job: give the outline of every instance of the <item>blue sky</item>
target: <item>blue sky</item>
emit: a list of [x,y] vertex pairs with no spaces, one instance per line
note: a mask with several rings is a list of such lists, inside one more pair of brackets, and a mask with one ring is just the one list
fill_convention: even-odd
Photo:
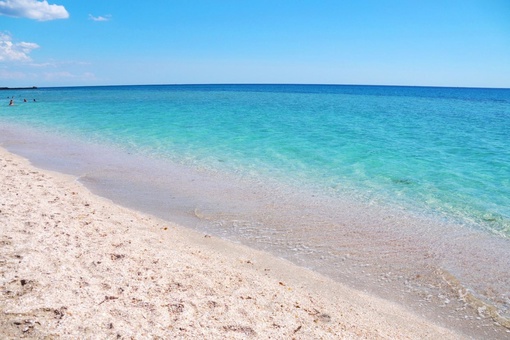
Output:
[[355,1],[261,0],[151,0],[147,1],[111,0],[0,0],[0,86],[57,86],[80,85],[227,83],[296,83],[363,84],[494,87],[510,87],[510,0],[359,0]]

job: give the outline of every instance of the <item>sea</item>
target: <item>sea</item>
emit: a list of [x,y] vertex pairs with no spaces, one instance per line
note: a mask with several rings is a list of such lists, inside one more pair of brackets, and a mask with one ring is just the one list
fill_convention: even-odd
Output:
[[153,85],[44,88],[0,91],[0,145],[31,160],[35,165],[70,174],[94,192],[113,201],[199,231],[268,252],[363,291],[399,303],[436,322],[462,330],[474,336],[510,337],[510,89],[339,85],[227,84],[219,85]]

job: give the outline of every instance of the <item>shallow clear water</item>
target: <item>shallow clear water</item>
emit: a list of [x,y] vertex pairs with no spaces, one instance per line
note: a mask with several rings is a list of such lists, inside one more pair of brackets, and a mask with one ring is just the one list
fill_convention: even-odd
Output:
[[[266,250],[353,286],[402,303],[434,319],[469,330],[477,337],[504,338],[507,332],[477,333],[480,329],[492,329],[493,321],[510,324],[510,131],[510,90],[364,86],[268,85],[192,85],[188,86],[146,86],[53,88],[24,91],[5,91],[5,97],[15,95],[16,107],[0,106],[0,143],[42,165],[74,174],[91,189],[118,202],[197,229]],[[492,306],[505,320],[493,316]],[[481,318],[482,325],[473,322]]]
[[[510,94],[510,90],[363,86],[273,85],[197,85],[193,86],[147,86],[56,88],[14,93],[18,98],[16,107],[0,110],[0,118],[79,137],[89,141],[112,143],[124,148],[207,168],[278,179],[295,185],[312,187],[329,195],[352,195],[364,200],[386,202],[423,212],[436,214],[504,235],[510,236]],[[25,95],[29,103],[20,102]],[[37,104],[29,101],[37,96]]]

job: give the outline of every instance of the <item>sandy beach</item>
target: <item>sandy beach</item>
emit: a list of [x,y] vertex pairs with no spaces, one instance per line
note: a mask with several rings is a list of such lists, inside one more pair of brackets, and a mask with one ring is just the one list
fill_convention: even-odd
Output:
[[260,339],[458,339],[464,337],[411,313],[403,307],[351,289],[317,274],[272,256],[127,209],[92,194],[72,177],[35,168],[26,160],[0,148],[0,270],[0,337],[4,339],[33,338],[58,339],[157,338]]

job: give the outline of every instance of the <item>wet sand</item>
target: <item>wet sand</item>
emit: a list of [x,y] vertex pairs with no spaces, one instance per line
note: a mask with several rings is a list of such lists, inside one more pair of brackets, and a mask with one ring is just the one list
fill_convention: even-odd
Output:
[[0,242],[1,283],[0,306],[0,326],[2,338],[144,338],[149,337],[264,338],[328,339],[349,338],[455,339],[464,337],[415,315],[401,306],[349,288],[320,275],[264,253],[179,226],[114,204],[110,201],[92,194],[72,177],[35,168],[25,160],[0,148],[0,226],[2,230]]

